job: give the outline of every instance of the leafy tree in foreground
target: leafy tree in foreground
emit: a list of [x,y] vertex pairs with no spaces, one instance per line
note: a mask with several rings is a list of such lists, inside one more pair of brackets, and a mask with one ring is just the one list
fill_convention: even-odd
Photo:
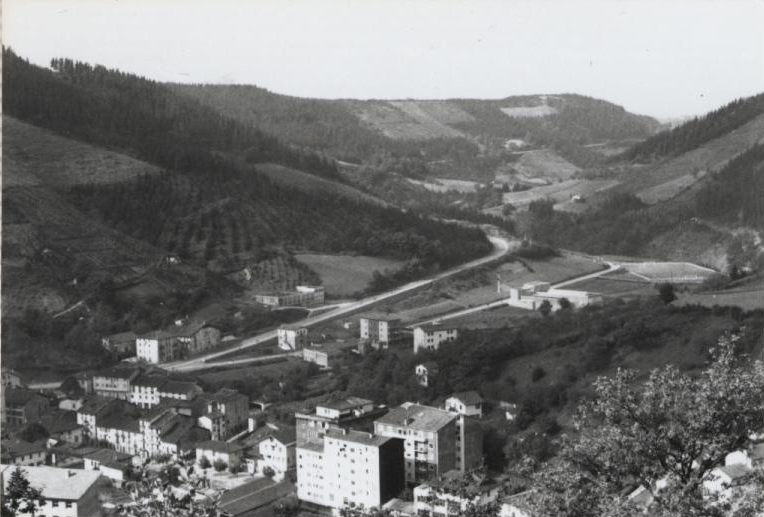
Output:
[[8,484],[3,493],[1,512],[3,517],[23,514],[34,515],[38,505],[44,502],[40,490],[31,486],[22,469],[17,466],[11,473]]
[[677,299],[675,292],[674,285],[670,283],[663,283],[658,286],[659,296],[664,303],[668,304]]
[[734,353],[737,336],[721,338],[717,347],[711,350],[713,361],[699,376],[691,376],[670,365],[653,371],[645,383],[638,386],[634,371],[619,370],[613,378],[600,378],[595,383],[595,399],[581,407],[575,423],[578,436],[564,439],[559,459],[537,475],[535,482],[538,496],[535,500],[539,514],[561,516],[633,515],[641,512],[628,501],[627,494],[640,485],[652,495],[648,515],[674,516],[753,515],[764,510],[764,483],[761,476],[753,479],[747,489],[734,489],[740,492],[730,499],[734,505],[705,491],[703,485],[714,468],[723,463],[726,455],[745,446],[751,434],[764,428],[764,364],[760,361],[745,365]]

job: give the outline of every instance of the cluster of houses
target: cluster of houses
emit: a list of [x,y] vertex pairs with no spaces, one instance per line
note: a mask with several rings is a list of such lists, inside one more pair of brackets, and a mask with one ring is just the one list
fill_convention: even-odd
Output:
[[221,342],[221,331],[217,328],[202,321],[179,319],[172,325],[164,329],[155,330],[144,334],[137,334],[133,332],[124,332],[103,337],[101,345],[118,358],[134,356],[149,363],[157,364],[185,358],[219,346]]
[[413,331],[404,327],[397,316],[378,313],[363,314],[359,320],[359,334],[356,340],[339,340],[327,342],[311,341],[307,327],[296,324],[282,324],[276,332],[279,350],[300,352],[304,361],[314,363],[323,368],[330,368],[345,352],[350,351],[363,355],[373,350],[385,350],[392,346],[397,347],[412,346],[415,353],[426,350],[437,350],[442,343],[456,340],[459,332],[457,327],[441,324],[437,325],[431,324],[414,327]]
[[580,290],[576,290],[553,288],[549,282],[541,281],[526,282],[522,286],[518,287],[502,284],[500,279],[496,287],[499,294],[509,293],[509,298],[505,299],[506,303],[511,306],[536,311],[544,302],[548,302],[552,311],[560,309],[565,299],[573,307],[578,308],[602,302],[602,296],[598,294]]

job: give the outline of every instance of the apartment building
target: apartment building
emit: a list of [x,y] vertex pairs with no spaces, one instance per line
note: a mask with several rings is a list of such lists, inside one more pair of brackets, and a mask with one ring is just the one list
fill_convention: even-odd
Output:
[[181,400],[192,400],[203,391],[193,382],[174,381],[159,375],[141,375],[133,381],[131,387],[130,402],[144,409],[153,407],[159,405],[164,399]]
[[326,402],[316,406],[312,413],[305,413],[299,412],[295,414],[296,440],[298,444],[309,443],[322,444],[324,435],[329,428],[353,429],[370,432],[374,430],[374,420],[384,415],[388,410],[386,406],[375,405],[373,401],[357,397],[350,397]]
[[10,427],[21,427],[39,420],[43,413],[47,410],[50,405],[50,400],[33,391],[23,388],[8,388],[3,389],[3,400],[2,423]]
[[414,353],[418,353],[421,350],[437,350],[442,343],[456,340],[458,336],[458,330],[456,327],[441,324],[437,325],[428,325],[415,327],[413,332],[414,346]]
[[201,321],[193,321],[177,320],[174,325],[166,329],[158,330],[136,337],[136,356],[150,363],[155,364],[172,361],[216,347],[221,343],[221,334],[220,330]]
[[296,437],[295,428],[290,426],[284,426],[277,429],[272,430],[267,437],[258,444],[259,457],[257,463],[257,471],[261,474],[267,475],[277,481],[283,480],[287,473],[295,469],[296,453]]
[[[35,515],[50,517],[98,517],[103,514],[98,498],[98,486],[97,482],[101,475],[98,471],[75,469],[60,468],[48,466],[27,466],[22,470],[31,487],[38,489],[43,499],[37,503]],[[3,491],[7,490],[12,477],[13,471],[18,467],[12,466],[2,466],[1,474]]]
[[400,438],[378,436],[360,431],[340,429],[328,429],[321,443],[306,443],[297,447],[297,497],[304,501],[336,509],[351,505],[378,508],[397,494],[404,487],[403,442]]
[[126,400],[130,400],[132,382],[141,374],[140,369],[134,367],[123,365],[117,365],[117,366],[100,371],[94,374],[92,379],[93,385],[93,391],[96,395],[107,398],[112,398]]
[[414,488],[414,505],[417,515],[435,515],[448,517],[464,515],[469,506],[478,507],[497,501],[501,493],[501,485],[484,474],[480,473],[464,473],[453,470]]
[[402,337],[400,319],[386,314],[378,313],[368,313],[361,316],[359,323],[359,337],[363,340],[367,340],[376,348],[386,348],[391,344],[395,344],[399,342]]
[[283,350],[290,351],[303,349],[308,343],[308,329],[305,327],[297,325],[282,325],[277,329],[278,347]]
[[131,331],[124,332],[110,335],[102,338],[102,346],[116,357],[125,357],[135,355],[136,351],[136,343],[137,335]]
[[457,448],[457,415],[444,410],[407,402],[397,408],[392,409],[385,415],[374,422],[374,431],[376,435],[399,438],[404,440],[405,481],[410,484],[418,484],[456,468]]
[[207,406],[204,414],[198,417],[198,425],[210,431],[213,440],[223,440],[248,427],[249,401],[247,397],[231,389],[224,388],[207,398]]

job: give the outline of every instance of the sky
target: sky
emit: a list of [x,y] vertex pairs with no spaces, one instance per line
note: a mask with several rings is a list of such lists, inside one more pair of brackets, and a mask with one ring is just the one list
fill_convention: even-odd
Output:
[[132,72],[161,81],[204,83],[248,83],[289,95],[326,98],[496,98],[526,94],[577,93],[616,102],[630,111],[664,119],[705,113],[734,99],[764,91],[764,0],[513,1],[509,0],[25,0],[3,0],[3,43],[34,63],[47,65],[52,57],[67,57]]

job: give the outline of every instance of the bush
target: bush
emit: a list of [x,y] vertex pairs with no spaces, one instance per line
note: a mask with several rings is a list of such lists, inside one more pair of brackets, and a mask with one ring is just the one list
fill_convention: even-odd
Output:
[[266,466],[263,470],[263,475],[269,478],[271,478],[275,476],[275,471],[270,466]]
[[209,459],[205,456],[202,456],[199,460],[199,466],[203,469],[207,469],[211,467],[211,463]]
[[536,382],[546,376],[546,372],[541,366],[537,366],[532,370],[531,377],[532,382]]
[[230,473],[235,474],[236,474],[242,471],[242,466],[240,462],[233,462],[229,465],[228,469]]
[[215,471],[220,472],[224,471],[228,467],[227,463],[221,460],[216,460],[213,465]]

